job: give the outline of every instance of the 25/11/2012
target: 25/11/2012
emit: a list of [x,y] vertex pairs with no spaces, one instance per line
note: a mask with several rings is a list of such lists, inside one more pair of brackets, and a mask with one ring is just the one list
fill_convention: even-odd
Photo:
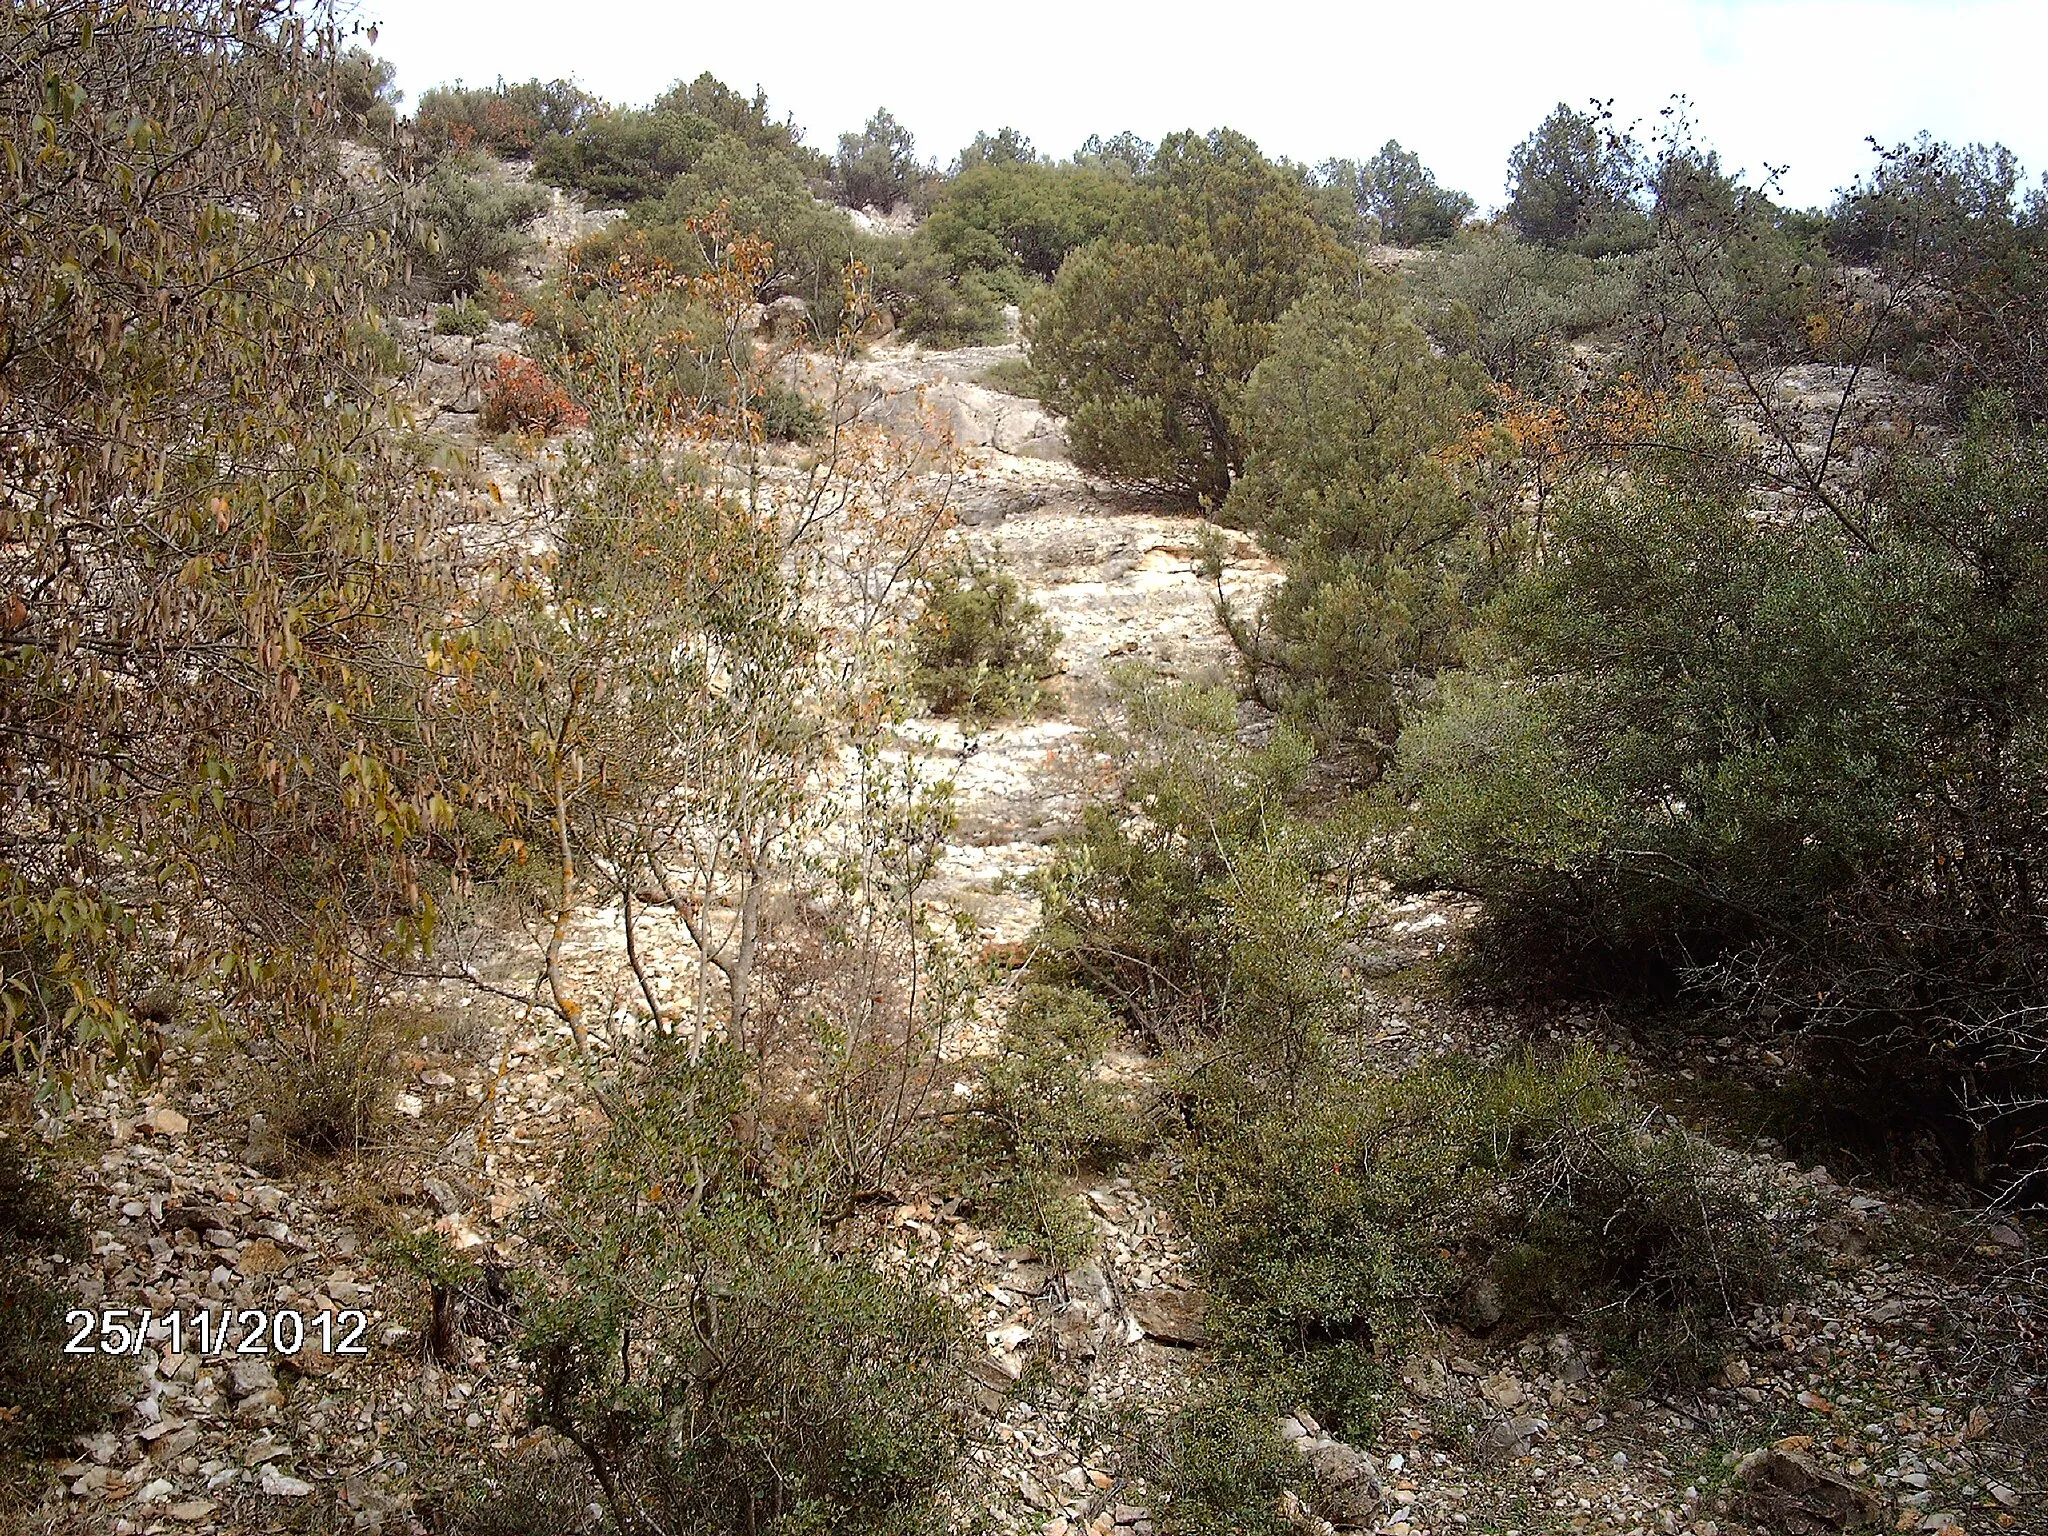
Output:
[[66,1354],[140,1355],[152,1342],[167,1344],[174,1355],[192,1352],[206,1357],[226,1354],[294,1356],[310,1345],[335,1355],[368,1355],[369,1347],[362,1341],[370,1320],[364,1310],[351,1309],[307,1315],[289,1309],[272,1312],[260,1309],[225,1310],[217,1314],[203,1311],[190,1315],[126,1309],[74,1309],[66,1313],[66,1327],[73,1330],[63,1349]]

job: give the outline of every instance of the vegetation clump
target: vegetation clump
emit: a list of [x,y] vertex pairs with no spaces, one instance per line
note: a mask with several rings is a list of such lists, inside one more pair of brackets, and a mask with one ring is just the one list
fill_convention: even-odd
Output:
[[958,564],[938,567],[924,581],[923,605],[911,634],[917,662],[911,681],[938,714],[965,714],[986,720],[1029,714],[1041,699],[1047,681],[1057,673],[1059,633],[1036,603],[1025,597],[1013,573],[971,555]]
[[68,1356],[62,1348],[75,1329],[67,1326],[65,1313],[76,1301],[49,1272],[48,1260],[54,1255],[74,1260],[84,1255],[83,1235],[46,1167],[11,1137],[0,1137],[0,1493],[27,1499],[37,1491],[43,1475],[38,1463],[70,1448],[78,1437],[101,1428],[112,1414],[113,1370],[103,1356]]
[[651,1070],[596,1145],[570,1154],[539,1234],[548,1261],[519,1348],[534,1370],[533,1416],[581,1453],[617,1527],[737,1536],[758,1531],[907,1532],[938,1529],[934,1504],[961,1449],[962,1338],[948,1305],[854,1257],[828,1253],[802,1185],[778,1186],[760,1148],[739,1134],[754,1112],[742,1058],[721,1044],[697,1053],[676,1041],[659,1048]]

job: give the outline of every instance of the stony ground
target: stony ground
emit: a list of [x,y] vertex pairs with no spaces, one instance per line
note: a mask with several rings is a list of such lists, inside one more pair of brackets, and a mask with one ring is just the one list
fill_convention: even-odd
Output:
[[[28,1527],[118,1533],[326,1528],[400,1532],[421,1526],[424,1469],[522,1443],[520,1376],[502,1343],[476,1336],[460,1369],[429,1362],[424,1285],[373,1251],[380,1226],[433,1227],[459,1247],[519,1263],[518,1212],[546,1186],[561,1141],[597,1121],[563,1030],[489,998],[449,991],[406,1050],[372,1145],[354,1162],[287,1161],[258,1117],[260,1069],[172,1040],[155,1084],[107,1086],[55,1127],[80,1185],[92,1252],[72,1277],[86,1304],[183,1312],[259,1309],[368,1314],[368,1356],[308,1350],[288,1358],[143,1351],[121,1362],[127,1404],[117,1423],[59,1468],[61,1487]],[[1453,1329],[1417,1343],[1398,1401],[1372,1444],[1343,1445],[1302,1413],[1280,1426],[1324,1479],[1350,1485],[1361,1528],[1411,1536],[1454,1533],[1819,1531],[1862,1517],[1888,1528],[2048,1531],[2040,1345],[1997,1324],[1997,1274],[2025,1258],[2026,1236],[2008,1227],[1960,1228],[1936,1210],[1850,1188],[1757,1149],[1739,1157],[1820,1242],[1825,1264],[1804,1302],[1748,1319],[1744,1346],[1700,1399],[1630,1400],[1571,1337],[1501,1340]],[[1195,562],[1196,519],[1124,500],[1066,463],[1056,420],[987,381],[1014,346],[939,353],[881,346],[864,365],[885,395],[939,416],[970,458],[959,499],[966,537],[998,553],[1063,630],[1063,677],[1038,717],[965,736],[952,722],[915,722],[903,744],[955,778],[960,815],[936,888],[995,947],[1026,938],[1037,913],[1026,881],[1076,815],[1098,769],[1089,739],[1120,661],[1183,677],[1223,677],[1229,652]],[[940,1191],[914,1191],[870,1219],[885,1261],[922,1274],[970,1310],[987,1348],[975,1371],[981,1416],[955,1520],[960,1531],[1150,1536],[1152,1511],[1113,1432],[1120,1411],[1161,1416],[1177,1401],[1207,1344],[1189,1254],[1141,1168],[1080,1190],[1099,1242],[1092,1256],[1062,1271],[963,1219]],[[1362,1053],[1392,1072],[1449,1049],[1497,1050],[1530,1026],[1402,989],[1397,974],[1375,984]],[[516,337],[423,340],[419,393],[444,430],[462,431],[482,368]],[[1381,935],[1391,973],[1454,946],[1471,913],[1452,904],[1414,899],[1392,909]],[[579,926],[573,963],[589,996],[618,993],[622,963],[604,912]],[[1246,600],[1277,578],[1276,565],[1243,541],[1234,546],[1224,590]],[[689,963],[681,934],[653,920],[656,981],[679,985]],[[522,467],[480,444],[480,477],[515,486]],[[1794,1485],[1767,1528],[1745,1486]],[[1148,1064],[1116,1051],[1097,1070],[1141,1087]],[[993,1036],[982,1030],[955,1047],[965,1075]]]

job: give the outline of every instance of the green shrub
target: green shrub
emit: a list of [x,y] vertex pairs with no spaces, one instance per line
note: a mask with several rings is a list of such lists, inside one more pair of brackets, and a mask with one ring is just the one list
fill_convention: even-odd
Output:
[[1279,319],[1318,278],[1348,270],[1348,256],[1320,222],[1301,174],[1268,161],[1248,139],[1220,130],[1203,137],[1188,132],[1168,138],[1131,186],[1106,237],[1069,255],[1050,293],[1027,320],[1030,355],[1051,404],[1069,419],[1068,432],[1076,463],[1159,492],[1220,504],[1245,461],[1246,447],[1234,424],[1239,394],[1268,351]]
[[486,274],[505,271],[529,245],[523,229],[546,208],[546,190],[505,181],[489,163],[469,152],[444,156],[427,175],[421,187],[421,202],[409,248],[414,276],[434,298],[474,293]]
[[1839,197],[1827,220],[1827,243],[1847,263],[1873,268],[1890,290],[1915,301],[1900,308],[1910,325],[1880,339],[1888,365],[1940,386],[1954,419],[1966,418],[1972,395],[1987,389],[2008,394],[2022,422],[2048,421],[2048,369],[2042,368],[2042,338],[2048,334],[2048,184],[2037,188],[2021,203],[2019,162],[2003,145],[1946,145],[1923,133],[1916,141],[1879,151],[1879,164]]
[[713,1533],[907,1533],[938,1528],[934,1498],[947,1483],[960,1448],[961,1333],[950,1307],[852,1256],[834,1257],[804,1202],[802,1188],[774,1189],[758,1142],[746,1130],[756,1112],[739,1053],[714,1043],[694,1062],[683,1042],[660,1044],[646,1076],[616,1096],[609,1130],[595,1145],[572,1149],[536,1234],[544,1265],[529,1297],[521,1353],[533,1366],[535,1420],[565,1436],[585,1457],[619,1526]]
[[430,88],[420,94],[415,116],[417,128],[430,146],[461,150],[482,149],[506,159],[526,159],[549,140],[569,133],[604,108],[600,102],[569,81],[530,81],[508,85],[501,77],[493,87],[467,88],[460,83]]
[[1160,1430],[1153,1431],[1145,1472],[1147,1483],[1166,1496],[1158,1524],[1170,1536],[1288,1536],[1295,1528],[1281,1512],[1281,1499],[1290,1484],[1304,1481],[1304,1462],[1278,1434],[1277,1415],[1292,1407],[1268,1386],[1265,1390],[1232,1376],[1210,1382]]
[[1486,595],[1489,558],[1453,457],[1480,395],[1473,378],[1441,362],[1387,281],[1373,279],[1349,296],[1318,289],[1299,302],[1276,329],[1270,354],[1252,374],[1234,419],[1250,456],[1222,511],[1225,519],[1250,528],[1286,562],[1287,580],[1266,601],[1256,626],[1229,615],[1254,696],[1364,778],[1374,778],[1391,756],[1406,697],[1453,658],[1474,597]]
[[590,1512],[602,1504],[601,1492],[580,1456],[549,1446],[520,1453],[503,1453],[464,1467],[459,1481],[438,1497],[443,1524],[429,1528],[444,1529],[452,1536],[580,1536],[605,1529],[602,1521]]
[[1363,165],[1347,160],[1326,161],[1317,169],[1320,183],[1342,190],[1361,217],[1370,220],[1379,241],[1396,246],[1413,247],[1440,243],[1455,234],[1476,206],[1469,195],[1442,187],[1417,155],[1391,140]]
[[1029,1243],[1054,1263],[1066,1265],[1085,1253],[1091,1231],[1070,1184],[1081,1172],[1107,1170],[1131,1147],[1136,1131],[1108,1088],[1093,1077],[1089,1067],[1114,1035],[1107,1007],[1092,994],[1059,987],[1028,985],[1011,1013],[999,1052],[988,1064],[979,1096],[963,1120],[956,1143],[965,1167],[966,1192],[993,1216],[1009,1240]]
[[105,1426],[110,1416],[114,1372],[104,1356],[67,1356],[62,1348],[73,1330],[66,1328],[64,1314],[74,1303],[43,1267],[53,1252],[79,1259],[84,1251],[82,1235],[48,1173],[13,1138],[0,1138],[0,1496],[22,1497],[24,1509],[42,1478],[39,1461],[70,1451],[76,1438]]
[[1059,633],[1036,603],[1025,597],[1014,575],[972,554],[961,563],[937,569],[924,583],[923,606],[911,632],[916,659],[912,682],[939,714],[963,713],[984,719],[1029,714],[1041,699],[1045,682],[1056,674]]
[[1526,395],[1551,398],[1566,387],[1570,340],[1619,321],[1631,296],[1630,272],[1622,259],[1598,260],[1517,240],[1510,231],[1489,227],[1458,234],[1437,258],[1410,270],[1408,277],[1432,336],[1451,355],[1475,359],[1493,380]]
[[1677,1128],[1650,1130],[1622,1087],[1619,1063],[1583,1050],[1550,1061],[1531,1057],[1493,1065],[1448,1059],[1387,1083],[1328,1073],[1291,1101],[1274,1095],[1261,1041],[1247,1033],[1181,1084],[1188,1138],[1179,1196],[1213,1296],[1212,1329],[1230,1359],[1280,1381],[1338,1434],[1372,1430],[1409,1328],[1426,1316],[1462,1322],[1470,1288],[1489,1280],[1501,1299],[1500,1324],[1512,1333],[1560,1324],[1588,1329],[1614,1363],[1640,1381],[1698,1386],[1712,1373],[1735,1323],[1753,1306],[1783,1298],[1798,1276],[1798,1243],[1769,1223],[1765,1190]]
[[1287,800],[1300,789],[1312,757],[1306,742],[1283,727],[1261,748],[1237,742],[1235,701],[1228,691],[1140,680],[1126,684],[1126,734],[1106,743],[1118,760],[1121,783],[1116,803],[1088,807],[1081,830],[1063,850],[1048,880],[1040,971],[1050,979],[1087,987],[1104,998],[1120,1020],[1153,1043],[1180,1044],[1242,1028],[1268,1032],[1300,1064],[1318,1058],[1339,1003],[1336,981],[1345,916],[1323,892],[1326,850],[1287,814]]
[[484,334],[491,324],[491,315],[471,298],[465,298],[461,302],[442,306],[436,313],[433,327],[435,334],[472,337]]
[[994,160],[967,168],[945,185],[919,235],[944,257],[956,279],[975,272],[1012,301],[1022,301],[1032,282],[1051,283],[1069,254],[1108,232],[1131,185],[1128,175],[1080,165],[1055,165],[1032,161]]
[[832,177],[840,201],[850,208],[875,208],[887,212],[909,197],[920,176],[913,135],[884,108],[878,108],[859,133],[841,134]]
[[295,1030],[280,1031],[261,1045],[255,1102],[270,1128],[296,1152],[318,1156],[347,1156],[357,1151],[389,1121],[398,1080],[396,1053],[428,1030],[431,1022],[423,1016],[388,1007],[338,1011]]
[[890,238],[873,240],[867,248],[872,258],[871,276],[874,298],[893,317],[902,336],[942,347],[996,342],[1002,338],[1001,293],[973,270],[956,279],[942,258],[915,239]]
[[1496,660],[1445,690],[1443,708],[1403,739],[1404,789],[1418,805],[1416,878],[1481,893],[1489,914],[1479,950],[1499,974],[1572,986],[1670,987],[1683,979],[1742,1015],[1800,1028],[1846,1078],[1892,1083],[1898,1125],[1941,1124],[1963,1172],[1987,1178],[2032,1122],[2024,1109],[1966,1126],[1962,1104],[2035,1099],[2034,1002],[2048,976],[2040,903],[2048,852],[2048,548],[2043,541],[2048,445],[1992,406],[1951,452],[1894,461],[1869,498],[1801,519],[1758,517],[1747,465],[1711,427],[1662,426],[1678,453],[1638,455],[1627,480],[1583,491],[1558,516],[1543,569],[1518,583],[1490,616],[1484,651]]
[[1767,1197],[1753,1175],[1677,1127],[1650,1132],[1613,1115],[1591,1124],[1564,1126],[1541,1144],[1509,1186],[1489,1237],[1491,1277],[1498,1286],[1506,1320],[1521,1327],[1555,1322],[1583,1324],[1630,1383],[1698,1388],[1712,1379],[1729,1350],[1732,1326],[1754,1306],[1779,1303],[1795,1291],[1805,1263],[1800,1245],[1763,1217]]

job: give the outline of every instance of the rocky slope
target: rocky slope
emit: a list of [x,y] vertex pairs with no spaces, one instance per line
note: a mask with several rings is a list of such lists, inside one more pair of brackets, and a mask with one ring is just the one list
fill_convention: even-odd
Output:
[[[111,1084],[50,1130],[75,1151],[92,1251],[73,1280],[88,1305],[185,1311],[365,1312],[371,1353],[247,1357],[144,1349],[121,1360],[127,1402],[117,1424],[79,1449],[37,1528],[132,1533],[308,1527],[397,1532],[424,1528],[423,1468],[524,1444],[519,1370],[481,1302],[456,1366],[434,1364],[421,1344],[431,1320],[423,1284],[369,1251],[370,1216],[437,1230],[461,1249],[519,1263],[518,1211],[544,1187],[561,1141],[596,1121],[560,1026],[451,990],[404,1052],[378,1141],[356,1165],[288,1163],[251,1107],[251,1064],[211,1058],[203,1040],[170,1041],[161,1079],[144,1089]],[[1902,1529],[2048,1529],[2019,1433],[2039,1418],[2028,1368],[1970,1353],[1971,1319],[2024,1239],[2005,1227],[1930,1245],[1932,1218],[1754,1153],[1825,1239],[1826,1267],[1808,1302],[1746,1319],[1748,1343],[1700,1401],[1619,1398],[1572,1337],[1493,1343],[1484,1318],[1420,1341],[1402,1369],[1403,1398],[1372,1445],[1345,1445],[1300,1412],[1280,1425],[1359,1528],[1416,1536],[1458,1533],[1822,1531],[1874,1520]],[[902,745],[954,779],[960,817],[936,889],[994,947],[1028,937],[1037,915],[1026,881],[1075,819],[1098,769],[1088,740],[1119,662],[1182,677],[1224,677],[1230,654],[1195,559],[1198,519],[1126,500],[1066,462],[1058,421],[987,380],[1015,346],[943,352],[879,346],[862,365],[902,431],[944,430],[968,457],[957,492],[964,537],[998,554],[1061,628],[1063,675],[1038,717],[966,734],[952,721],[911,722]],[[1128,1177],[1081,1190],[1098,1243],[1092,1257],[1061,1271],[913,1189],[871,1221],[885,1259],[927,1277],[969,1310],[987,1348],[975,1371],[981,1414],[955,1521],[960,1531],[1147,1536],[1158,1524],[1114,1428],[1119,1411],[1160,1417],[1177,1402],[1207,1343],[1187,1247],[1158,1201]],[[428,414],[479,454],[478,479],[512,487],[529,472],[468,432],[480,370],[518,341],[503,329],[479,341],[421,337],[417,387]],[[1387,990],[1372,999],[1378,1051],[1390,1071],[1449,1047],[1498,1049],[1516,1023]],[[622,995],[622,960],[605,913],[579,924],[572,962],[589,996]],[[1387,941],[1411,959],[1456,941],[1460,910],[1424,900],[1395,909]],[[1233,545],[1223,590],[1247,603],[1278,578],[1276,564],[1241,539]],[[657,979],[679,980],[691,963],[681,931],[655,917],[648,932]],[[1115,1051],[1097,1072],[1139,1088],[1143,1058]],[[992,1036],[982,1030],[955,1050],[963,1083]]]

